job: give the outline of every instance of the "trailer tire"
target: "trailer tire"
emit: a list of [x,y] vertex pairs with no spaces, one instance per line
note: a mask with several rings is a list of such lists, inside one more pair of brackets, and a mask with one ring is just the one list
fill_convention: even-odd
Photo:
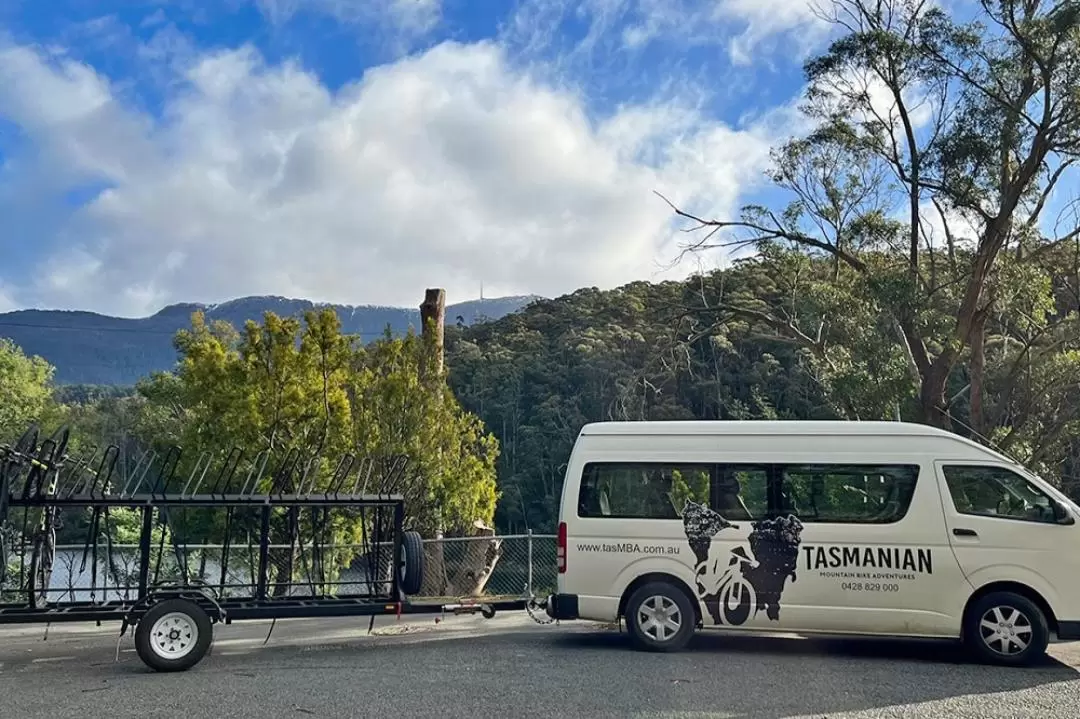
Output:
[[205,656],[212,642],[212,623],[206,611],[196,603],[182,599],[169,599],[153,605],[139,620],[135,632],[135,645],[138,656],[149,667],[160,672],[173,672],[184,671],[195,665]]
[[399,579],[402,592],[407,595],[414,595],[419,594],[422,588],[424,579],[424,547],[421,535],[413,531],[403,532],[401,549],[402,553]]

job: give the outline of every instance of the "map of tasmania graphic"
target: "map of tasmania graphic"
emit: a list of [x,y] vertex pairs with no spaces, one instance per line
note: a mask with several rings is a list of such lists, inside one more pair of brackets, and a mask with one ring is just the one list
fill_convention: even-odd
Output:
[[711,557],[712,540],[721,530],[737,527],[717,512],[701,504],[688,500],[683,513],[684,532],[695,557],[696,592],[716,624],[741,625],[752,615],[764,610],[769,619],[775,621],[779,619],[782,594],[788,578],[796,582],[796,567],[803,525],[795,516],[787,516],[754,521],[748,540],[750,555],[744,547],[737,547],[726,557]]

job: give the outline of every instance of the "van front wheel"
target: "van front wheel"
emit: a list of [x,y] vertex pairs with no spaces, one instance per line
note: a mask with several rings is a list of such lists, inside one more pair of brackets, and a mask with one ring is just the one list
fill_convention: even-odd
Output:
[[992,592],[974,602],[966,614],[964,632],[966,643],[981,659],[998,664],[1017,666],[1024,666],[1032,664],[1045,654],[1049,640],[1048,622],[1042,610],[1031,600],[1019,594],[1008,592]]
[[667,582],[650,582],[637,589],[628,599],[625,614],[628,630],[636,648],[648,651],[665,652],[679,651],[686,647],[694,632],[695,626],[695,613],[690,600],[681,589]]

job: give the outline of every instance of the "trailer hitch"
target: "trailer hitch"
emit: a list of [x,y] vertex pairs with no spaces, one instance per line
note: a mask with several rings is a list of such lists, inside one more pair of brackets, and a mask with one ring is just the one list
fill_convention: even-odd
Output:
[[530,618],[534,620],[537,624],[544,625],[557,624],[558,620],[554,619],[547,615],[547,606],[550,598],[546,598],[538,601],[533,593],[529,590],[529,596],[525,606],[526,611]]

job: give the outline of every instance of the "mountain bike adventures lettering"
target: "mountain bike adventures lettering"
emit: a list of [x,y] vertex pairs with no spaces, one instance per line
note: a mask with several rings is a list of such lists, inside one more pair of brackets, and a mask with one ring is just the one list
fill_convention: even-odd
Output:
[[922,548],[917,549],[896,547],[838,546],[823,547],[810,545],[801,548],[805,561],[804,568],[808,570],[837,569],[881,569],[900,570],[924,574],[933,574],[932,554],[931,550]]

